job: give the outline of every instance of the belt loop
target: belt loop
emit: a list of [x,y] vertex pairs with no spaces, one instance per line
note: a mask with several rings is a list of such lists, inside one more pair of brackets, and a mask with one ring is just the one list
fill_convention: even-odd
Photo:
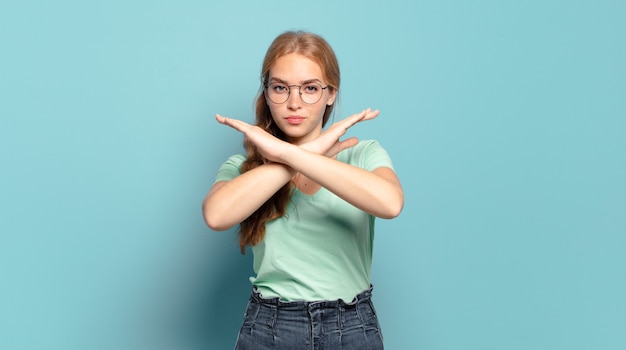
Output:
[[338,326],[340,330],[343,330],[345,323],[345,319],[344,315],[345,313],[345,309],[343,305],[339,305],[338,308]]
[[272,313],[267,325],[267,327],[271,330],[273,339],[274,341],[276,340],[275,329],[274,325],[275,325],[277,317],[278,309],[278,307],[276,306],[271,306]]

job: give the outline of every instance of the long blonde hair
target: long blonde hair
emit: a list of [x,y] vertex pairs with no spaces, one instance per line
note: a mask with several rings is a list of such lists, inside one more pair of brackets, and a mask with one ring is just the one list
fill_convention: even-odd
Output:
[[[340,71],[336,56],[330,45],[320,35],[299,31],[289,31],[277,36],[268,49],[263,62],[261,74],[261,86],[256,101],[256,125],[278,138],[285,140],[285,135],[274,122],[265,97],[265,84],[269,77],[269,73],[276,60],[287,54],[296,53],[306,57],[317,63],[320,67],[329,87],[329,92],[338,91],[340,83]],[[260,207],[240,224],[239,241],[241,251],[244,255],[246,246],[259,244],[265,237],[265,224],[269,221],[276,219],[285,215],[286,209],[291,197],[292,189],[292,183],[287,183]],[[250,141],[244,138],[244,146],[247,152],[247,158],[242,165],[241,169],[242,173],[262,165],[266,162],[257,149]],[[334,104],[326,106],[323,117],[322,126],[326,124],[334,108]]]

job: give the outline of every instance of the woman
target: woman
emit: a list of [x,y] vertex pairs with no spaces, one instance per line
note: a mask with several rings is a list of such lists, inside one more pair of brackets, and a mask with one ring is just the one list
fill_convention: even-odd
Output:
[[383,349],[382,335],[371,300],[370,274],[375,217],[394,218],[402,211],[404,197],[402,189],[387,153],[376,141],[359,141],[355,138],[340,139],[350,127],[359,122],[376,118],[380,112],[367,109],[323,129],[336,102],[340,81],[339,67],[333,50],[324,39],[314,34],[302,32],[286,32],[276,38],[267,51],[261,71],[262,87],[256,102],[256,125],[218,115],[216,121],[244,133],[247,156],[236,155],[229,158],[218,171],[216,181],[203,202],[203,215],[208,226],[214,230],[225,230],[240,224],[239,240],[242,254],[249,245],[254,255],[253,289],[235,349]]

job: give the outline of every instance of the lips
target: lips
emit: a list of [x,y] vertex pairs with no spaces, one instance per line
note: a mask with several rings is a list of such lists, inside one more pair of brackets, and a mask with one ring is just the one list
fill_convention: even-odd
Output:
[[305,118],[300,116],[290,116],[285,118],[285,119],[289,124],[293,125],[297,125],[302,123],[303,121],[304,123]]

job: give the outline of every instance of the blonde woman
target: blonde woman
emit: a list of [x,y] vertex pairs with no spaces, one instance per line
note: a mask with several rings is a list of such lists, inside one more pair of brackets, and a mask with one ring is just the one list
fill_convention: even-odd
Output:
[[319,35],[303,32],[286,32],[276,38],[267,51],[261,71],[262,86],[256,102],[256,125],[218,115],[216,121],[244,133],[247,155],[232,155],[220,168],[213,186],[202,203],[204,219],[211,229],[221,231],[239,224],[239,240],[242,254],[249,245],[253,253],[255,276],[250,278],[253,288],[235,349],[383,349],[382,334],[371,299],[372,288],[370,278],[375,218],[394,218],[400,214],[404,200],[403,191],[388,154],[377,141],[360,141],[355,138],[339,140],[353,124],[377,118],[379,111],[367,109],[323,129],[335,105],[340,83],[340,72],[336,56],[327,42]]

